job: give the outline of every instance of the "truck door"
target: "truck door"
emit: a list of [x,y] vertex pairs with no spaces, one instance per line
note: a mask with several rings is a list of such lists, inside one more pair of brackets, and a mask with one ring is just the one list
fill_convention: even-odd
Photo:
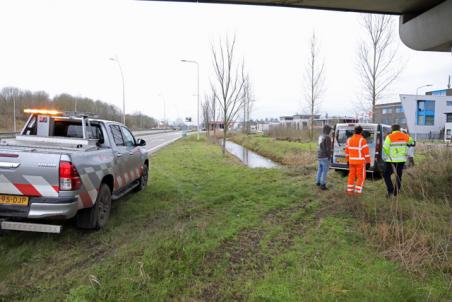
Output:
[[110,128],[113,140],[115,146],[114,151],[114,163],[113,167],[115,179],[115,189],[118,190],[124,189],[132,180],[130,178],[128,174],[128,169],[129,155],[121,129],[119,125],[110,125]]
[[133,181],[139,178],[141,174],[141,153],[139,148],[136,144],[136,141],[133,135],[126,127],[122,126],[121,128],[125,143],[129,157],[129,162],[127,166],[127,173],[129,174],[129,178]]

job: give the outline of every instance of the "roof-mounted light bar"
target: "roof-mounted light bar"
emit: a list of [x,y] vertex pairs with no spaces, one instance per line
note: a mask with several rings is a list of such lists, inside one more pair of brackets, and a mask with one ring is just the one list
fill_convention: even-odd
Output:
[[25,108],[24,113],[33,114],[51,115],[59,115],[63,114],[63,112],[55,110],[37,109],[26,109]]

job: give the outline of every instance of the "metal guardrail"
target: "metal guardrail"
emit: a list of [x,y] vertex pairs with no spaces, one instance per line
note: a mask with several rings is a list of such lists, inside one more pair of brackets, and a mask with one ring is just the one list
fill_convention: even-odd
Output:
[[[135,136],[139,137],[140,136],[144,136],[156,134],[176,131],[177,130],[163,129],[148,129],[150,130],[132,131],[132,132]],[[19,133],[13,132],[0,132],[0,139],[3,138],[13,138]]]
[[14,132],[0,132],[0,138],[13,138],[19,133]]

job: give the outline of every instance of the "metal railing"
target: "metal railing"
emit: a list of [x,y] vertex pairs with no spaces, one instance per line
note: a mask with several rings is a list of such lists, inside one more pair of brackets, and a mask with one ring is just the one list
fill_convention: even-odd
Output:
[[13,138],[19,133],[14,132],[0,132],[0,138]]

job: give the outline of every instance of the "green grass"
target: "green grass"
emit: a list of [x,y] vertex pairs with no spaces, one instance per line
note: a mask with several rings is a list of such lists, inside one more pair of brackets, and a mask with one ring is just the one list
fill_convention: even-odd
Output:
[[312,186],[312,176],[305,177],[287,169],[248,169],[231,157],[223,158],[219,146],[187,138],[160,151],[152,158],[149,186],[144,192],[131,195],[115,203],[110,221],[105,229],[97,232],[81,232],[68,223],[62,235],[5,233],[0,238],[0,301],[223,301],[404,301],[447,300],[448,279],[439,274],[432,273],[422,277],[407,272],[395,261],[386,260],[357,229],[357,220],[332,201],[341,196],[340,179],[333,179],[338,188],[322,194]]

